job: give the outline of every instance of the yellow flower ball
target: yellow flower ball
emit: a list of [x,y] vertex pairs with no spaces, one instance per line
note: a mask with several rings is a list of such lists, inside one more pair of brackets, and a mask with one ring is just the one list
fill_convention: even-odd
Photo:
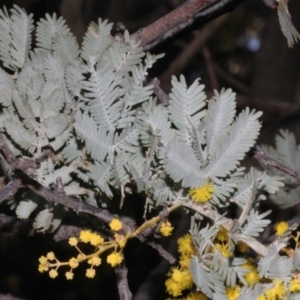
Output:
[[162,236],[170,236],[174,228],[169,221],[168,221],[161,223],[161,224],[159,229]]
[[287,222],[278,222],[274,227],[276,236],[281,237],[289,228],[289,226]]
[[79,263],[77,259],[73,257],[73,259],[72,257],[69,261],[69,266],[73,269],[78,267]]
[[72,246],[76,246],[78,243],[78,239],[76,237],[73,237],[69,238],[69,239],[68,243]]
[[81,230],[79,238],[82,242],[87,243],[90,241],[91,233],[89,230]]
[[192,200],[198,203],[204,203],[208,201],[212,198],[214,191],[215,190],[214,185],[209,182],[207,182],[201,187],[193,189],[189,191],[189,195],[191,196]]
[[181,295],[183,290],[182,286],[177,282],[170,278],[165,282],[166,288],[168,293],[173,296],[176,297]]
[[115,266],[120,264],[123,260],[123,256],[119,253],[117,252],[115,252],[107,256],[107,261],[112,267],[116,267]]
[[87,269],[86,273],[86,277],[90,278],[94,278],[95,276],[95,270],[93,269]]
[[119,231],[122,227],[122,222],[118,219],[114,218],[114,220],[113,218],[109,225],[111,229],[111,230],[115,231]]
[[39,261],[41,265],[45,265],[48,264],[48,258],[44,256],[41,256],[39,259]]
[[101,264],[101,260],[98,256],[94,256],[88,260],[88,264],[90,264],[94,266],[99,266]]
[[104,241],[104,240],[99,234],[95,233],[91,233],[90,240],[91,245],[96,246],[97,246],[103,243]]
[[226,290],[226,294],[228,298],[228,300],[235,300],[239,297],[240,293],[240,287],[238,286],[233,287],[235,288],[228,287]]
[[52,268],[49,272],[50,279],[51,278],[55,278],[59,275],[58,274],[57,270],[53,269]]
[[289,288],[290,292],[299,292],[300,290],[300,281],[297,279],[292,279],[290,283],[290,284]]
[[47,272],[49,269],[48,265],[44,265],[40,264],[38,267],[38,270],[40,273]]
[[70,270],[69,272],[66,272],[65,275],[67,280],[72,280],[74,276],[74,272],[73,274]]
[[50,261],[55,259],[55,256],[53,252],[49,252],[48,254],[47,252],[47,259],[50,260]]
[[196,254],[196,250],[194,245],[192,237],[190,234],[186,234],[178,239],[178,251],[182,254],[187,254],[191,255],[192,254]]

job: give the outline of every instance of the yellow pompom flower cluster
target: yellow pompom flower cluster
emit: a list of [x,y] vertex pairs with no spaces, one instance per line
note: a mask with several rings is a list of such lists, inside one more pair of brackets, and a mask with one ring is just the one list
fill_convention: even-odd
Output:
[[189,268],[191,256],[196,254],[196,249],[194,245],[193,240],[190,234],[187,234],[178,239],[178,250],[180,255],[179,259],[179,263],[182,269],[183,268]]
[[249,258],[248,262],[242,265],[241,266],[246,269],[249,270],[244,276],[244,278],[246,281],[248,285],[250,285],[255,284],[259,282],[259,275],[258,271],[256,267],[250,259]]
[[298,278],[294,278],[296,279],[292,279],[290,283],[289,288],[290,292],[298,292],[299,294],[300,290],[300,279]]
[[[167,292],[174,297],[178,297],[182,296],[184,290],[194,288],[193,279],[189,271],[191,256],[196,255],[197,251],[191,235],[187,234],[180,238],[178,242],[180,257],[178,267],[173,267],[168,274],[168,278],[165,283]],[[209,251],[213,253],[217,251],[226,259],[233,256],[235,252],[229,248],[230,241],[229,238],[228,230],[221,226],[215,237]],[[256,264],[249,258],[246,263],[240,266],[245,270],[244,279],[246,283],[246,286],[252,286],[260,282],[259,273]],[[241,294],[241,290],[244,286],[242,282],[237,282],[235,286],[226,288],[226,295],[229,300],[235,300],[239,298]],[[248,251],[248,245],[240,241],[237,244],[237,248],[241,254]],[[192,293],[185,299],[202,299],[206,299],[206,296],[199,293]],[[276,288],[280,287],[277,283]]]
[[[222,256],[227,258],[232,257],[232,253],[230,251],[229,245],[228,232],[224,227],[220,227],[220,229],[216,236],[216,237],[213,244],[214,244],[215,249],[217,249],[220,253]],[[214,249],[211,250],[214,251]]]
[[[52,278],[56,278],[58,275],[58,269],[62,266],[69,266],[70,270],[65,273],[66,280],[72,280],[74,276],[73,270],[78,267],[80,263],[85,262],[90,266],[86,271],[86,278],[94,278],[96,274],[95,266],[96,267],[100,266],[102,261],[99,256],[104,252],[114,247],[114,252],[107,257],[107,262],[113,267],[118,265],[122,262],[123,256],[115,250],[119,247],[121,249],[125,246],[126,242],[126,238],[120,234],[115,234],[115,240],[105,242],[103,237],[101,237],[98,233],[92,232],[89,230],[82,230],[79,235],[79,238],[73,237],[69,238],[69,245],[75,248],[78,252],[77,257],[71,257],[69,261],[63,262],[59,261],[55,256],[53,252],[49,252],[46,256],[41,256],[39,259],[39,266],[38,268],[39,272],[49,272],[49,276]],[[95,247],[95,251],[91,254],[85,254],[78,246],[79,242],[89,244]],[[122,228],[122,222],[120,226],[119,220],[113,219],[110,225],[111,228],[117,231]]]
[[271,288],[264,290],[264,292],[260,295],[259,295],[257,299],[260,300],[264,300],[283,299],[287,299],[287,291],[285,287],[285,285],[283,281],[277,278],[273,280],[273,285]]
[[159,228],[160,232],[162,236],[170,236],[174,228],[169,221],[165,221],[167,222],[162,222]]
[[[134,231],[124,235],[119,232],[123,227],[122,223],[119,219],[114,218],[110,221],[109,226],[114,233],[113,236],[115,238],[109,241],[105,241],[103,237],[97,233],[87,230],[81,230],[79,237],[70,237],[68,243],[78,251],[78,255],[69,259],[69,261],[63,262],[59,261],[55,256],[53,252],[50,252],[45,256],[40,257],[39,262],[40,263],[38,268],[39,272],[49,272],[49,277],[54,278],[58,276],[58,269],[63,266],[67,266],[71,269],[65,273],[66,280],[72,280],[74,276],[73,270],[78,267],[80,263],[85,262],[91,266],[86,271],[86,277],[91,278],[95,277],[96,273],[95,268],[101,265],[102,260],[100,258],[103,252],[113,249],[113,252],[107,256],[107,262],[113,267],[119,265],[123,260],[122,252],[128,240],[129,239],[135,237],[148,227],[152,227],[162,221],[160,216],[156,216],[149,220],[144,222],[141,226]],[[163,236],[167,236],[170,235],[173,229],[170,222],[164,220],[160,225],[160,231]],[[81,243],[89,244],[96,248],[92,254],[86,254],[80,249],[78,245],[81,241]],[[185,276],[188,278],[187,282],[192,283],[191,277],[186,269],[181,270],[188,275]],[[182,206],[177,204],[178,207]]]
[[275,224],[274,228],[276,236],[281,237],[289,228],[289,226],[287,222],[280,222],[276,224]]
[[[82,230],[80,233],[79,239],[84,243],[89,243],[94,246],[98,246],[102,244],[104,241],[104,240],[99,234],[91,232],[92,231],[86,230]],[[70,242],[69,240],[70,245],[73,245]]]
[[115,219],[116,218],[112,219],[112,220],[109,225],[111,229],[111,230],[116,231],[120,231],[118,230],[122,229],[122,224],[120,220],[119,219]]
[[177,267],[173,267],[168,274],[168,278],[165,283],[168,293],[175,297],[181,295],[183,290],[191,288],[193,285],[193,280],[190,273],[188,269],[179,268]]
[[113,267],[117,266],[118,265],[123,261],[123,257],[120,253],[116,252],[113,253],[107,256],[107,262]]
[[198,203],[204,203],[210,200],[212,197],[215,189],[213,184],[209,182],[207,182],[201,187],[193,189],[189,191],[189,195],[191,196],[192,200]]
[[[165,283],[167,291],[169,294],[175,297],[180,296],[184,290],[189,289],[193,286],[193,280],[189,270],[190,260],[192,255],[197,253],[191,236],[192,235],[188,235],[188,234],[178,239],[178,247],[180,255],[180,259],[179,262],[180,266],[171,268],[170,272],[167,274],[168,278]],[[192,299],[199,299],[197,298],[189,298]],[[199,294],[201,293],[196,293]]]
[[235,287],[231,288],[232,287],[227,287],[226,291],[226,295],[228,299],[229,300],[235,300],[239,297],[240,293],[240,288],[237,284]]
[[286,285],[284,281],[276,277],[273,281],[273,285],[269,288],[264,290],[263,293],[259,295],[257,299],[260,300],[265,300],[284,299],[288,299],[288,295],[290,295],[290,293],[299,293],[300,291],[300,280],[299,278],[295,278],[291,280],[287,286]]

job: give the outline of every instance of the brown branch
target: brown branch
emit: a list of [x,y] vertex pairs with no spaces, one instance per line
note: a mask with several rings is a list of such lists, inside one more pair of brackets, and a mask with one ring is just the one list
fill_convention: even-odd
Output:
[[79,237],[80,231],[83,229],[79,227],[71,225],[66,225],[62,224],[64,225],[59,226],[59,228],[55,234],[54,233],[53,239],[57,242],[67,240],[71,237]]
[[148,26],[140,29],[132,35],[136,40],[140,41],[142,46],[144,46],[150,43],[159,38],[164,34],[175,27],[179,26],[180,24],[188,22],[194,15],[206,7],[212,4],[218,0],[189,0],[168,14],[159,19]]
[[0,133],[0,153],[1,151],[3,155],[5,160],[6,160],[9,165],[13,164],[14,160],[14,156],[12,152],[9,148],[4,138],[3,134]]
[[119,266],[115,267],[114,270],[116,275],[118,290],[120,298],[120,300],[128,300],[132,299],[132,294],[129,288],[127,275],[128,271],[127,267],[125,266],[124,262]]
[[0,133],[0,152],[2,152],[2,156],[11,167],[12,170],[18,169],[26,173],[29,172],[30,175],[30,169],[37,169],[40,167],[40,163],[49,157],[53,155],[52,151],[50,150],[44,150],[42,154],[37,158],[35,159],[36,160],[24,158],[26,159],[16,159],[13,154],[11,150],[9,148],[2,133]]
[[[35,193],[39,195],[49,202],[58,203],[64,206],[72,209],[78,213],[86,213],[90,215],[94,216],[100,220],[108,224],[114,217],[108,210],[102,209],[83,202],[79,199],[68,196],[62,192],[54,192],[43,186],[37,182],[28,177],[26,184],[26,186],[30,189]],[[126,233],[132,230],[129,225],[124,224],[123,228]]]
[[269,166],[273,167],[293,177],[299,182],[300,182],[300,173],[286,166],[274,159],[269,157],[261,150],[256,150],[256,149],[251,152],[252,156],[260,161],[266,165]]
[[153,249],[157,250],[160,255],[161,256],[167,260],[170,264],[174,264],[176,261],[176,260],[173,255],[166,251],[161,245],[154,242],[148,242],[147,244],[153,248]]
[[231,10],[244,1],[245,0],[189,0],[165,16],[164,16],[148,26],[140,29],[131,36],[140,42],[146,52],[167,39],[172,38],[179,33],[181,33],[185,30],[189,30],[193,27],[197,27],[222,14]]
[[14,179],[7,184],[8,185],[3,186],[0,190],[0,203],[12,196],[15,195],[15,194],[20,188],[24,186],[22,182],[22,180],[18,179]]

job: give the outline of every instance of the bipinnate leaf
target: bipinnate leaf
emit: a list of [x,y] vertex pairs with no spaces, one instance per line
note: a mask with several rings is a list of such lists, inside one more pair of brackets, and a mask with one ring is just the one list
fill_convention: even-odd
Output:
[[30,200],[25,200],[27,201],[21,201],[17,207],[16,209],[16,213],[19,219],[25,219],[29,218],[30,214],[36,209],[37,205],[38,204]]

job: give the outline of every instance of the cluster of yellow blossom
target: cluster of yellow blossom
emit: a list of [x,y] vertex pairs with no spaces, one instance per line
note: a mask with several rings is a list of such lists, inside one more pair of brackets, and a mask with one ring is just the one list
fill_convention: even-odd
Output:
[[[69,238],[69,244],[74,247],[75,247],[79,254],[75,257],[70,258],[68,262],[62,262],[58,260],[53,252],[49,252],[46,256],[41,256],[39,259],[39,266],[38,268],[39,272],[49,272],[49,277],[54,278],[58,276],[58,269],[62,266],[68,266],[71,268],[65,274],[67,280],[72,280],[74,276],[73,269],[77,268],[81,262],[86,262],[90,267],[86,271],[86,277],[91,278],[95,277],[96,272],[94,267],[98,267],[102,261],[100,257],[101,254],[106,251],[113,248],[115,251],[107,256],[107,262],[113,267],[119,265],[123,260],[123,255],[115,250],[119,247],[121,252],[126,243],[126,239],[122,234],[114,233],[115,240],[105,242],[103,237],[96,233],[89,230],[82,230],[79,235],[79,238],[73,237]],[[88,254],[83,253],[81,249],[77,246],[79,242],[90,244],[96,248],[95,252]],[[113,219],[108,226],[114,231],[119,231],[122,227],[122,223],[117,219]]]
[[289,226],[287,222],[277,222],[279,223],[275,224],[274,228],[276,236],[281,237],[289,228]]
[[[193,280],[189,270],[190,260],[192,255],[197,253],[191,236],[188,234],[178,239],[178,247],[180,255],[179,266],[171,268],[170,272],[167,274],[168,278],[165,283],[167,291],[171,295],[175,297],[180,296],[184,290],[189,289],[193,286]],[[199,298],[202,293],[192,293],[189,299],[206,299],[204,298]]]
[[122,224],[120,220],[115,218],[109,223],[109,225],[111,229],[111,230],[116,231],[118,231],[122,229]]
[[288,285],[285,284],[285,282],[278,278],[275,278],[272,283],[274,284],[269,288],[264,290],[262,294],[258,296],[257,300],[264,300],[283,299],[287,299],[289,294],[292,293],[299,293],[300,291],[300,278],[295,278],[290,281]]
[[113,253],[109,255],[108,254],[107,261],[110,265],[111,264],[112,267],[114,267],[118,265],[122,262],[123,258],[123,257],[120,253],[116,252]]
[[257,300],[282,299],[286,299],[287,292],[283,281],[278,278],[273,280],[274,285],[270,288],[265,290],[264,293],[258,296]]
[[202,186],[198,188],[193,189],[189,191],[189,195],[191,196],[192,200],[198,203],[204,203],[210,200],[212,197],[215,190],[214,186],[212,183],[208,182]]
[[[217,234],[213,244],[215,248],[211,248],[212,252],[216,249],[221,253],[224,258],[233,257],[233,253],[230,252],[228,232],[225,228],[221,227]],[[248,285],[256,284],[259,280],[258,270],[251,260],[249,259],[247,263],[240,266],[250,271],[245,274],[244,278]],[[237,284],[233,287],[226,287],[226,295],[229,300],[236,300],[240,295],[241,285]],[[237,246],[238,250],[242,253],[246,252],[250,249],[248,245],[238,240]]]
[[159,228],[160,232],[162,236],[170,236],[174,228],[169,221],[164,221],[166,222],[162,222]]
[[244,264],[240,266],[248,270],[250,270],[245,274],[244,278],[248,285],[253,285],[259,282],[259,274],[257,268],[254,263],[252,259],[249,258],[245,264]]
[[[123,234],[117,232],[122,229],[122,223],[119,219],[113,218],[109,224],[110,229],[115,232],[114,235],[114,239],[110,241],[105,241],[103,237],[97,233],[87,230],[82,230],[79,235],[79,237],[70,237],[68,243],[78,251],[77,257],[72,257],[66,262],[59,261],[55,256],[53,252],[49,252],[46,256],[39,257],[39,266],[38,268],[39,272],[49,272],[49,276],[52,278],[58,277],[58,269],[63,266],[69,266],[70,270],[65,273],[67,280],[71,280],[74,276],[73,269],[77,268],[81,262],[86,262],[90,266],[86,271],[86,277],[92,278],[96,275],[95,267],[98,267],[102,261],[100,257],[103,253],[111,249],[115,250],[107,256],[107,263],[114,267],[120,264],[123,260],[122,252],[128,239],[134,237],[140,233],[144,228],[152,226],[161,220],[156,217],[145,223],[135,231],[124,236]],[[173,229],[170,222],[165,221],[160,224],[160,231],[163,236],[169,236]],[[77,246],[80,242],[91,245],[95,248],[95,252],[88,254],[83,253],[81,249]]]
[[229,300],[234,300],[238,298],[240,294],[240,287],[237,285],[236,284],[233,288],[229,287],[226,288],[226,295],[228,299]]
[[[179,267],[173,267],[168,274],[168,278],[165,284],[168,293],[174,297],[177,297],[182,295],[183,290],[189,289],[193,287],[193,281],[189,269],[191,256],[196,254],[196,249],[191,235],[187,234],[182,237],[178,240],[178,247],[180,255],[179,263]],[[230,253],[228,231],[223,227],[221,227],[213,242],[213,246],[209,250],[213,252],[218,250],[225,258],[232,257],[234,253]],[[243,276],[248,285],[252,285],[259,282],[259,276],[258,271],[253,261],[249,259],[242,267],[249,271]],[[242,285],[237,284],[236,286],[226,288],[226,295],[229,300],[236,300],[239,296]],[[195,293],[191,293],[187,299],[206,299],[206,296],[199,292]],[[248,251],[249,247],[241,241],[237,245],[239,251],[243,253]]]
[[[104,240],[99,234],[91,232],[92,231],[86,230],[82,230],[80,233],[79,238],[81,242],[85,243],[89,243],[93,246],[100,246],[104,241]],[[69,244],[73,246],[75,246],[75,244],[74,244],[69,241]],[[77,238],[74,238],[73,236],[72,241]]]
[[[214,241],[214,246],[225,258],[232,257],[233,253],[230,252],[229,245],[229,241],[228,232],[225,228],[221,227]],[[249,271],[243,276],[248,285],[256,284],[259,280],[259,276],[258,271],[255,265],[251,259],[248,259],[247,263],[240,266]],[[240,295],[241,286],[238,284],[233,287],[226,287],[226,295],[229,300],[236,300]],[[241,241],[238,241],[237,246],[238,250],[242,253],[249,251],[249,246]]]

